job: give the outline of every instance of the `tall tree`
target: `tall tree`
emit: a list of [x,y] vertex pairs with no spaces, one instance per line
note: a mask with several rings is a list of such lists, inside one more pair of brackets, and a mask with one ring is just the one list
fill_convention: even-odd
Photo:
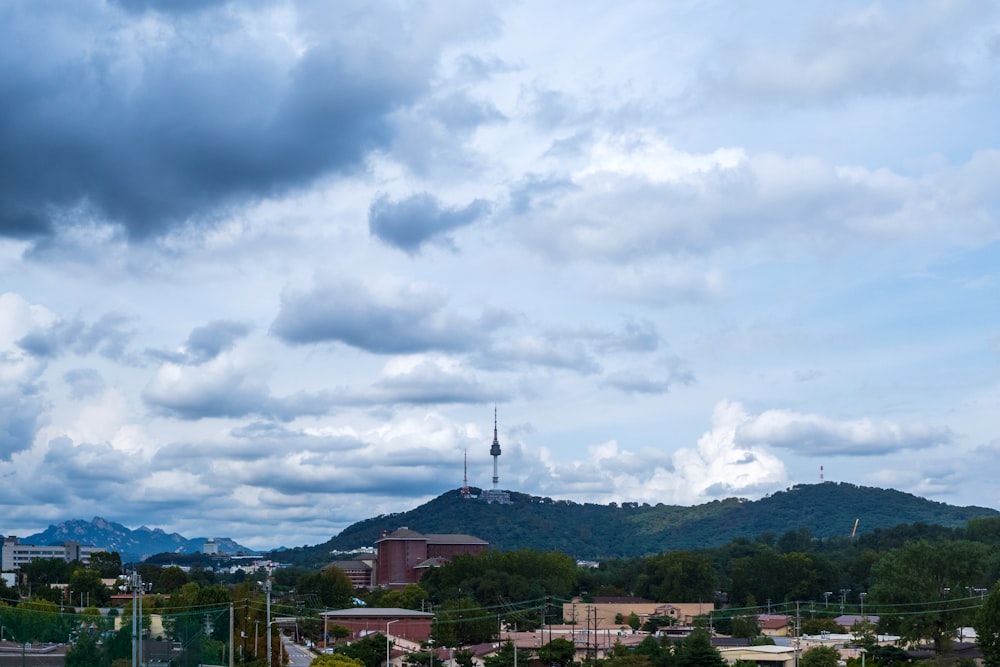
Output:
[[697,628],[687,637],[681,641],[676,654],[676,667],[727,667],[727,663],[718,650],[712,646],[708,631],[703,628]]
[[470,598],[462,598],[454,600],[447,600],[436,608],[432,629],[436,645],[456,647],[488,642],[496,636],[497,629],[496,618]]
[[977,643],[983,655],[983,660],[986,667],[1000,667],[1000,582],[997,582],[990,593],[984,600],[982,605],[975,615],[973,624],[977,637]]
[[557,637],[538,648],[538,658],[545,664],[551,666],[566,667],[574,661],[576,648],[573,642],[561,637]]
[[841,657],[840,653],[836,648],[828,646],[818,646],[809,649],[802,654],[799,663],[800,667],[837,667]]
[[972,620],[968,602],[969,588],[985,587],[982,564],[988,558],[988,547],[980,543],[965,541],[944,541],[930,542],[921,540],[908,543],[887,553],[873,568],[873,584],[869,598],[872,603],[879,605],[881,627],[911,641],[932,640],[936,652],[940,653],[948,648],[957,628]]
[[110,592],[101,579],[99,572],[95,569],[79,567],[73,572],[69,582],[70,604],[76,606],[105,606],[110,600]]
[[341,648],[340,653],[349,657],[357,659],[363,663],[365,667],[380,667],[386,660],[387,637],[381,633],[377,633],[355,641],[348,645]]
[[98,571],[101,578],[114,578],[123,574],[123,568],[121,558],[119,552],[94,552],[89,559],[89,567]]
[[640,586],[635,591],[637,595],[664,602],[687,602],[712,600],[717,586],[716,579],[711,560],[707,555],[692,553],[688,551],[674,551],[645,559],[644,573],[646,577],[642,578]]

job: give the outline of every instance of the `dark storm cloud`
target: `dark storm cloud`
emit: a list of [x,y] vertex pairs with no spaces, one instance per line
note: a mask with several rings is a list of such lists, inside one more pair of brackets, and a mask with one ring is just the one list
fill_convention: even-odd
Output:
[[458,317],[445,311],[447,297],[441,292],[418,286],[400,286],[388,293],[376,294],[362,283],[345,278],[316,286],[307,291],[288,291],[282,297],[281,309],[270,330],[286,343],[295,345],[328,342],[338,342],[374,353],[387,354],[429,351],[464,351],[485,341],[496,318],[488,315],[476,320]]
[[[440,30],[419,12],[409,15],[395,5],[304,3],[282,7],[297,12],[298,24],[286,26],[293,35],[255,29],[270,17],[248,15],[259,6],[188,1],[180,5],[149,0],[112,5],[92,0],[69,5],[13,4],[0,11],[0,212],[0,235],[34,239],[58,232],[61,226],[103,221],[118,225],[132,240],[161,234],[178,225],[211,221],[233,207],[304,186],[325,173],[355,170],[370,149],[387,145],[391,137],[387,114],[416,100],[426,88],[440,50],[449,41],[464,36],[458,19]],[[179,8],[176,14],[136,10]]]
[[448,232],[473,223],[488,214],[491,205],[486,201],[478,199],[463,207],[446,207],[436,198],[428,193],[419,193],[394,203],[386,196],[379,197],[371,205],[369,212],[369,225],[370,233],[384,242],[411,254],[418,252],[424,244],[434,242],[445,245],[451,244]]

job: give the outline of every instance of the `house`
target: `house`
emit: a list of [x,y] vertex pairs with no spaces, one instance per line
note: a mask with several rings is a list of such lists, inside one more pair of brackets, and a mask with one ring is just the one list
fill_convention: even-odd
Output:
[[421,534],[404,526],[392,532],[386,532],[376,543],[376,576],[372,584],[401,590],[408,584],[417,582],[428,569],[449,561],[456,555],[477,555],[483,553],[490,543],[472,536],[459,534]]
[[787,637],[794,634],[790,616],[786,615],[780,615],[762,614],[758,616],[758,622],[761,634],[765,636],[774,637]]

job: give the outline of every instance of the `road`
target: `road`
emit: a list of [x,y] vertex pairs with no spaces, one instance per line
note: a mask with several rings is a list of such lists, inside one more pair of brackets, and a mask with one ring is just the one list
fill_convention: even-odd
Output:
[[289,657],[289,661],[288,665],[291,667],[308,667],[316,655],[301,645],[296,644],[287,637],[282,634],[282,640],[285,651]]

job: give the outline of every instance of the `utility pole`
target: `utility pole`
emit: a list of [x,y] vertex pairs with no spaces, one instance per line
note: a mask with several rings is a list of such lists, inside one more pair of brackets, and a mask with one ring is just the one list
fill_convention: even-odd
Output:
[[265,584],[266,598],[266,638],[267,660],[267,667],[273,667],[272,654],[271,623],[271,592],[272,584],[270,576],[270,570],[269,568]]
[[800,632],[799,630],[800,626],[800,606],[799,601],[796,601],[796,615],[794,637],[794,667],[799,667]]
[[234,618],[234,605],[231,601],[229,608],[229,667],[234,667],[234,635],[235,631]]

